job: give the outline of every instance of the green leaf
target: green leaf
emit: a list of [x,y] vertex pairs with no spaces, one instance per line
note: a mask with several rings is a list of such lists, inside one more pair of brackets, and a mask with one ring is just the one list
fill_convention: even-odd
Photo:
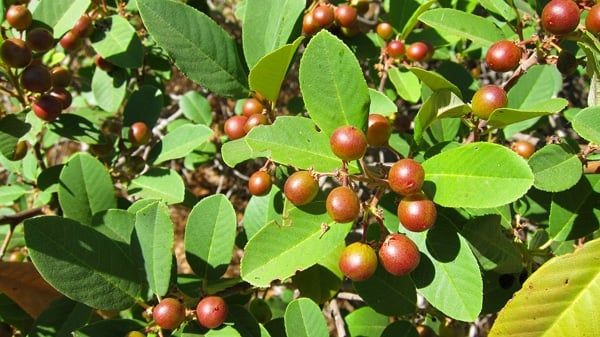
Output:
[[0,186],[0,205],[8,206],[12,205],[14,201],[27,193],[27,190],[21,185],[8,185]]
[[146,323],[144,322],[126,319],[108,319],[106,320],[98,320],[87,325],[74,332],[74,337],[99,337],[120,336],[124,336],[131,331],[144,331]]
[[81,15],[85,13],[91,2],[90,0],[57,1],[55,0],[41,0],[32,13],[34,21],[40,21],[47,25],[53,30],[53,34],[55,39],[59,38],[68,31],[72,29],[74,25]]
[[92,314],[92,308],[80,303],[71,300],[65,297],[61,297],[51,303],[49,307],[37,318],[33,327],[27,336],[46,337],[70,337],[73,331],[85,325],[89,320]]
[[288,304],[284,315],[285,329],[288,337],[314,337],[329,336],[329,331],[325,319],[318,305],[308,298],[300,298],[294,300]]
[[[305,4],[301,2],[293,0],[247,0],[242,27],[242,39],[245,58],[249,68],[253,68],[259,61],[264,56],[286,44],[291,36],[297,21],[305,8]],[[270,100],[275,100],[268,97],[264,96]]]
[[525,160],[509,149],[503,146],[490,143],[476,142],[443,152],[428,159],[422,163],[426,174],[426,184],[424,188],[432,194],[434,202],[443,206],[452,207],[489,208],[501,206],[516,200],[526,193],[533,184],[533,175]]
[[[413,12],[404,7],[406,2],[401,3],[403,4],[397,3],[392,9],[399,9],[404,15],[408,14],[412,12],[412,15],[408,19],[404,25],[401,30],[401,37],[407,38],[414,28],[418,23],[420,15],[424,12],[428,10],[432,5],[436,3],[436,0],[430,0],[421,3],[415,11]],[[392,15],[392,21],[396,22],[396,18]],[[393,14],[391,11],[390,14]]]
[[583,138],[587,140],[596,144],[600,144],[600,107],[589,107],[579,112],[574,118],[572,122],[572,126],[575,131]]
[[382,331],[381,337],[420,337],[414,325],[409,321],[399,320],[394,322],[387,326],[383,332]]
[[93,33],[90,37],[94,50],[105,59],[114,65],[125,68],[137,68],[143,65],[144,49],[134,27],[123,17],[119,15],[112,15],[98,22],[97,25],[108,28],[104,29],[95,29]]
[[409,70],[417,76],[421,80],[423,84],[433,91],[445,90],[449,90],[460,99],[462,99],[462,94],[459,88],[443,76],[438,73],[420,68],[416,67],[411,67]]
[[102,132],[98,126],[97,126],[85,116],[74,113],[69,113],[67,114],[63,114],[56,120],[48,125],[49,130],[63,137],[84,143],[91,144],[96,144],[103,143],[105,135]]
[[174,204],[182,202],[184,200],[185,188],[183,180],[176,171],[170,169],[157,167],[155,168],[151,168],[142,175],[132,180],[128,189],[129,194],[138,196],[143,198],[154,199],[160,199],[164,201],[168,204]]
[[[296,54],[296,50],[303,40],[303,37],[299,37],[291,44],[284,45],[260,58],[255,65],[250,69],[249,80],[250,89],[263,95],[268,101],[277,101],[282,84],[291,62]],[[290,1],[275,1],[282,4]],[[262,16],[265,12],[260,12]],[[271,19],[267,22],[273,22]],[[262,20],[263,26],[264,20]],[[264,33],[264,27],[262,28]]]
[[391,316],[399,316],[413,313],[416,309],[416,304],[417,298],[415,286],[409,276],[398,277],[389,273],[379,264],[374,275],[365,281],[353,282],[354,287],[356,291],[367,304],[379,313]]
[[471,108],[466,104],[456,95],[451,91],[447,89],[443,89],[433,92],[431,96],[424,102],[414,119],[414,138],[416,142],[420,142],[422,139],[424,131],[438,118],[451,117],[460,117],[471,111]]
[[10,114],[0,119],[0,153],[9,159],[13,159],[18,141],[23,136],[31,129],[31,125],[26,123],[13,114]]
[[337,275],[327,268],[319,264],[315,264],[309,268],[295,274],[292,279],[294,287],[295,287],[299,290],[302,297],[309,298],[317,303],[322,304],[334,297],[339,290],[342,282],[341,277]]
[[320,199],[302,208],[297,208],[288,203],[284,209],[283,223],[272,222],[266,225],[248,241],[245,250],[245,254],[241,262],[241,275],[244,280],[258,287],[266,287],[274,280],[283,280],[293,275],[298,271],[306,269],[315,264],[337,247],[339,242],[343,241],[352,223],[340,224],[334,223],[327,214],[325,209],[324,200]]
[[344,318],[346,322],[350,336],[380,336],[385,329],[389,322],[389,317],[378,313],[369,306],[365,306],[353,311]]
[[194,150],[210,139],[213,135],[213,130],[205,125],[199,125],[187,124],[189,125],[184,125],[169,133],[159,142],[155,145],[150,153],[149,158],[157,158],[153,160],[149,159],[149,164],[157,165],[166,161],[185,157]]
[[183,113],[187,118],[196,123],[206,125],[210,125],[212,121],[212,115],[211,108],[210,104],[206,98],[199,93],[195,91],[189,91],[183,95],[180,101],[180,107]]
[[164,98],[161,90],[153,86],[147,85],[139,87],[139,90],[132,92],[127,101],[123,114],[123,126],[130,126],[136,122],[144,122],[150,128],[155,125],[160,116]]
[[99,107],[108,112],[116,112],[120,107],[125,97],[128,75],[124,69],[116,69],[109,73],[98,68],[94,73],[92,80],[92,89],[93,95]]
[[186,257],[192,269],[195,273],[201,277],[211,279],[218,279],[226,270],[231,260],[235,239],[237,225],[236,214],[229,200],[223,194],[216,194],[205,198],[196,204],[189,215],[185,231],[185,241]]
[[596,300],[600,295],[600,240],[596,239],[587,243],[579,250],[571,254],[556,257],[545,263],[524,282],[523,286],[500,312],[490,332],[490,337],[496,337],[509,336],[513,337],[530,336],[534,331],[536,336],[542,336],[546,337],[571,335],[575,334],[579,336],[595,336],[600,330],[600,320],[594,319],[589,314],[600,312],[600,303]]
[[24,221],[25,239],[32,261],[44,279],[56,289],[70,298],[94,308],[105,310],[123,310],[133,305],[141,289],[136,267],[130,256],[124,252],[128,251],[128,247],[105,236],[91,227],[83,225],[74,220],[55,216],[43,216],[30,219]]
[[582,175],[582,163],[578,156],[569,149],[568,145],[551,144],[545,146],[536,152],[529,158],[528,163],[534,174],[534,186],[540,190],[550,192],[558,192],[566,190],[572,187],[578,182]]
[[385,116],[390,116],[394,114],[398,111],[398,108],[394,102],[384,94],[374,89],[369,88],[370,103],[369,110],[369,114],[379,114]]
[[96,213],[92,219],[92,227],[114,241],[119,241],[128,245],[131,243],[131,238],[135,224],[135,215],[126,210],[118,209],[110,209],[103,212]]
[[558,113],[568,105],[568,101],[561,98],[555,98],[534,104],[524,109],[501,108],[493,111],[488,120],[488,124],[495,127],[501,128],[506,126],[512,124],[538,117]]
[[484,0],[480,0],[480,5],[490,12],[497,14],[504,18],[508,22],[512,21],[516,19],[515,14],[515,10],[508,3],[504,1]]
[[368,88],[360,66],[353,52],[340,40],[326,30],[323,30],[312,37],[305,50],[300,62],[299,77],[300,87],[306,107],[310,116],[325,135],[329,136],[338,127],[344,125],[352,125],[366,132],[368,115],[369,97]]
[[424,12],[419,18],[419,20],[429,26],[441,31],[447,32],[458,36],[462,38],[468,39],[485,47],[488,47],[497,41],[505,39],[504,33],[491,21],[479,16],[455,9],[445,8],[438,8]]
[[548,232],[553,239],[559,241],[564,241],[579,238],[591,233],[599,228],[600,210],[598,204],[600,189],[600,176],[596,175],[585,175],[575,186],[565,191],[553,194],[550,211]]
[[238,98],[247,96],[247,76],[241,64],[235,42],[229,35],[208,16],[188,5],[177,1],[169,0],[164,1],[146,0],[137,0],[139,11],[145,26],[152,37],[157,41],[158,45],[165,49],[176,65],[188,78],[217,94],[223,96]]
[[418,77],[412,72],[404,68],[400,69],[396,67],[393,67],[388,70],[388,75],[398,94],[403,99],[407,101],[412,103],[416,103],[421,97],[420,86]]
[[78,153],[73,156],[64,166],[60,174],[60,180],[58,192],[59,202],[65,216],[73,219],[87,225],[91,224],[93,215],[101,211],[116,207],[116,200],[112,180],[108,172],[100,161],[88,154],[84,153]]
[[262,228],[266,225],[272,222],[280,222],[282,221],[280,213],[283,206],[283,200],[281,190],[275,185],[273,185],[268,195],[262,196],[252,196],[249,201],[244,213],[244,218],[243,225],[248,239],[250,239]]
[[170,216],[168,207],[163,203],[157,201],[136,212],[135,228],[144,263],[144,267],[148,283],[153,293],[159,296],[164,296],[169,289],[171,272],[174,238],[174,226]]
[[[246,141],[246,136],[244,138],[226,142],[221,149],[221,153],[224,161],[228,166],[233,167],[242,162],[246,160],[261,157],[268,157],[270,154],[270,150],[265,148],[263,151],[254,151],[249,145]],[[277,120],[278,120],[285,117],[278,117]]]

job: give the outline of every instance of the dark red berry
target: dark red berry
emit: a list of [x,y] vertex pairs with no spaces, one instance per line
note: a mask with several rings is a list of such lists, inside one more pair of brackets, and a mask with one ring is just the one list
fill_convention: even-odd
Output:
[[202,299],[198,304],[196,310],[196,314],[198,323],[204,327],[211,329],[218,327],[223,324],[228,314],[228,306],[226,302],[221,297],[215,296],[210,296]]
[[435,224],[437,217],[437,212],[435,204],[423,193],[419,192],[419,193],[409,195],[404,197],[400,202],[397,209],[397,214],[402,226],[408,230],[414,232],[421,232],[430,228]]
[[313,9],[312,14],[315,21],[320,27],[327,28],[333,24],[334,20],[334,12],[333,7],[329,5],[324,4],[318,6]]
[[163,298],[153,309],[152,313],[155,323],[163,329],[172,330],[178,328],[185,319],[185,307],[179,300],[172,298]]
[[31,25],[32,21],[32,14],[26,6],[22,5],[12,5],[7,9],[5,17],[7,22],[14,28],[20,31],[27,29]]
[[2,60],[7,66],[15,68],[23,68],[30,64],[32,59],[32,51],[28,45],[23,40],[16,38],[10,38],[3,41],[0,47],[0,56]]
[[110,62],[102,57],[100,54],[96,55],[95,62],[96,66],[102,70],[109,72],[113,70],[114,69],[114,65]]
[[355,192],[349,186],[338,186],[329,193],[326,200],[326,209],[329,216],[336,222],[341,223],[345,223],[353,221],[358,217],[360,210],[360,202]]
[[330,138],[330,146],[334,154],[341,159],[345,161],[357,160],[363,157],[367,148],[367,139],[364,133],[359,129],[353,126],[345,125],[335,129]]
[[578,26],[580,19],[580,11],[578,6],[573,0],[552,0],[545,5],[542,11],[541,18],[542,25],[547,32],[557,35],[563,35],[574,31]]
[[406,50],[405,46],[403,42],[398,40],[392,40],[387,44],[386,48],[387,54],[391,57],[396,58],[400,58],[405,55],[406,51]]
[[497,72],[506,72],[515,69],[521,60],[521,49],[511,41],[504,40],[494,43],[488,50],[486,56],[486,62],[491,69]]
[[61,114],[62,110],[62,103],[56,98],[48,94],[44,94],[39,97],[33,102],[32,107],[33,112],[41,119],[45,121],[53,121]]
[[397,161],[390,169],[388,175],[389,187],[395,192],[402,195],[408,195],[420,192],[424,182],[424,177],[425,175],[424,170],[421,164],[413,159],[405,158]]
[[304,15],[303,19],[302,30],[305,35],[313,35],[317,33],[321,28],[321,27],[314,19],[313,13],[309,12]]
[[63,66],[54,66],[50,71],[52,82],[52,86],[56,88],[57,87],[66,87],[70,85],[72,79],[72,75],[70,70]]
[[32,64],[25,68],[21,74],[20,82],[22,87],[30,91],[40,93],[48,91],[52,85],[52,81],[50,71],[45,65],[41,64]]
[[65,51],[74,51],[78,49],[82,46],[82,39],[76,35],[71,31],[68,31],[59,41],[59,43]]
[[410,44],[406,50],[406,55],[409,60],[419,62],[423,61],[427,61],[433,56],[434,50],[433,46],[428,42],[424,41],[414,42],[414,43]]
[[33,51],[44,52],[50,50],[55,44],[55,42],[52,33],[48,30],[44,28],[39,27],[28,31],[26,37],[27,43]]
[[227,119],[224,125],[224,131],[231,141],[232,140],[239,139],[245,136],[246,132],[244,128],[247,121],[248,117],[241,115],[237,115],[231,117]]
[[72,96],[70,92],[63,87],[55,87],[48,93],[51,95],[59,99],[61,102],[63,110],[68,108],[71,106],[72,100]]
[[412,240],[403,234],[389,234],[386,238],[379,250],[380,261],[385,270],[393,275],[400,276],[406,275],[413,271],[418,265],[420,261],[420,254],[418,248]]
[[254,114],[248,117],[248,118],[244,126],[244,130],[246,134],[253,128],[256,126],[261,125],[265,125],[269,122],[267,116],[260,113],[257,114]]
[[261,170],[254,173],[250,176],[248,183],[248,187],[251,194],[257,196],[263,196],[269,193],[271,189],[272,185],[272,179],[271,175],[267,172]]
[[345,247],[339,259],[339,267],[344,275],[353,281],[363,281],[370,278],[374,274],[377,267],[377,256],[372,247],[367,244],[360,242],[355,242]]
[[73,34],[79,37],[80,38],[86,38],[90,36],[93,32],[94,27],[93,26],[92,21],[90,17],[86,15],[84,15],[79,18],[75,24],[72,29]]
[[357,11],[354,7],[347,5],[342,5],[337,6],[334,12],[335,22],[338,26],[343,27],[349,27],[355,24],[357,20]]
[[305,205],[311,202],[317,196],[319,189],[318,181],[307,171],[298,171],[290,175],[287,179],[284,185],[284,193],[286,198],[293,204],[297,206]]

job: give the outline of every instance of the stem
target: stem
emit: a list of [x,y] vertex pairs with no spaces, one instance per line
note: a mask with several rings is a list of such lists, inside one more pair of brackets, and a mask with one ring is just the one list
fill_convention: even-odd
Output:
[[347,336],[343,319],[341,315],[339,307],[336,299],[332,299],[329,303],[328,307],[332,314],[336,329],[338,337],[345,337]]

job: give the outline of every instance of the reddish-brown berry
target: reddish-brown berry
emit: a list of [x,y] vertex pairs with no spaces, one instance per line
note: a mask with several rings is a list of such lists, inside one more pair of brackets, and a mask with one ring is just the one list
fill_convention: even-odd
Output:
[[309,36],[312,35],[316,34],[321,28],[321,27],[314,19],[313,13],[309,12],[304,15],[303,19],[302,30],[304,34]]
[[94,27],[93,26],[92,20],[89,16],[85,15],[82,15],[77,21],[73,27],[71,31],[72,31],[74,35],[78,36],[80,38],[86,38],[90,36],[93,32]]
[[130,127],[129,131],[128,138],[132,145],[137,146],[144,145],[148,143],[151,137],[151,131],[148,127],[146,123],[142,122],[134,122]]
[[353,221],[358,217],[360,210],[360,202],[355,192],[349,186],[338,186],[329,193],[326,200],[326,209],[329,216],[336,222],[341,223],[345,223]]
[[387,144],[392,132],[392,128],[391,124],[385,116],[378,114],[370,114],[368,118],[367,141],[368,144],[375,147],[384,146]]
[[385,40],[389,40],[394,35],[394,31],[393,27],[390,23],[386,22],[382,22],[377,25],[376,30],[377,34],[383,39]]
[[27,43],[32,50],[39,52],[44,52],[50,50],[55,44],[55,42],[52,33],[48,30],[44,28],[39,27],[28,31],[26,37]]
[[17,68],[23,68],[30,64],[32,59],[32,51],[28,45],[23,40],[16,38],[10,38],[3,41],[0,47],[0,56],[3,62],[10,67]]
[[317,25],[324,28],[327,28],[333,24],[334,20],[334,11],[332,6],[324,4],[325,5],[320,5],[314,8],[312,12],[313,17]]
[[45,65],[41,64],[32,64],[25,68],[21,74],[20,82],[22,87],[30,91],[40,93],[45,92],[50,89],[52,85],[52,81],[50,71]]
[[152,313],[155,323],[163,329],[172,330],[178,328],[185,319],[185,307],[179,300],[172,298],[163,298],[153,309]]
[[335,22],[338,26],[343,27],[349,27],[353,25],[357,22],[357,11],[354,7],[347,5],[342,4],[337,7],[334,12]]
[[62,103],[56,98],[48,94],[44,94],[39,97],[33,102],[32,107],[33,112],[41,119],[48,122],[53,121],[61,114],[62,110]]
[[409,195],[420,192],[424,182],[424,177],[425,175],[424,170],[421,164],[413,159],[405,158],[397,161],[390,169],[388,175],[389,187],[395,192],[402,195]]
[[400,276],[406,275],[413,271],[418,265],[420,261],[420,254],[418,248],[412,240],[403,234],[389,234],[386,238],[379,250],[380,261],[385,270],[393,275]]
[[535,151],[535,147],[534,145],[527,141],[517,141],[511,144],[511,149],[519,155],[524,158],[527,159],[531,157]]
[[387,54],[391,57],[396,58],[400,58],[404,56],[406,52],[406,50],[405,46],[403,42],[398,40],[392,40],[387,44],[386,49]]
[[563,74],[567,76],[573,74],[577,70],[578,64],[576,57],[572,53],[565,49],[564,49],[559,53],[556,65],[558,70]]
[[63,66],[54,66],[50,71],[52,82],[52,86],[56,88],[57,87],[66,87],[70,85],[72,79],[72,75],[70,70]]
[[20,31],[27,29],[31,25],[32,21],[32,14],[26,6],[22,5],[12,5],[7,9],[5,17],[7,22],[14,28]]
[[335,129],[330,138],[330,146],[334,154],[341,159],[345,161],[357,160],[363,157],[366,152],[367,146],[367,139],[364,133],[359,129],[353,126],[345,125]]
[[65,51],[74,51],[78,49],[82,46],[82,39],[76,35],[71,31],[68,31],[59,41],[59,43]]
[[55,87],[48,93],[51,95],[55,97],[61,101],[62,106],[63,110],[68,108],[71,106],[72,100],[72,96],[70,92],[63,87]]
[[433,46],[429,42],[425,41],[414,42],[414,43],[410,44],[406,50],[406,55],[409,60],[419,62],[423,61],[428,61],[433,56],[434,50]]
[[591,33],[594,34],[598,34],[600,31],[600,4],[595,4],[597,5],[592,6],[589,11],[586,17],[585,22],[586,29]]
[[266,195],[270,192],[272,185],[272,179],[271,175],[267,172],[261,170],[254,173],[250,176],[248,183],[248,187],[251,194],[257,196],[262,196]]
[[196,310],[196,314],[198,322],[201,326],[211,329],[218,327],[223,324],[228,314],[228,306],[226,302],[221,297],[215,296],[210,296],[202,299],[198,304]]
[[298,171],[290,175],[287,179],[284,185],[284,193],[286,198],[293,204],[297,206],[305,205],[311,202],[317,196],[319,189],[318,181],[307,171]]
[[254,114],[248,117],[248,118],[244,126],[244,129],[245,133],[251,132],[249,131],[256,126],[261,125],[265,125],[269,122],[267,116],[260,113],[257,114]]
[[481,119],[487,120],[493,111],[497,109],[506,107],[508,102],[506,91],[500,87],[495,85],[486,85],[477,90],[472,98],[472,103],[471,105],[473,113]]
[[400,202],[397,209],[397,214],[402,226],[408,230],[414,232],[421,232],[430,228],[435,224],[437,217],[437,212],[435,204],[423,193],[419,192],[419,193],[409,195],[404,197]]
[[486,56],[486,62],[491,69],[497,72],[506,72],[515,69],[521,60],[521,49],[511,41],[504,40],[494,43],[488,50]]
[[230,140],[240,139],[246,135],[245,127],[248,117],[241,115],[237,115],[231,117],[227,119],[224,125],[224,133],[228,136]]
[[377,256],[372,247],[367,244],[360,242],[355,242],[345,247],[339,259],[339,267],[343,274],[351,280],[354,281],[363,281],[368,279],[375,273],[377,266]]
[[573,0],[552,0],[545,5],[542,11],[541,18],[542,25],[547,32],[557,35],[563,35],[574,31],[578,26],[580,19],[580,11],[578,6]]
[[242,108],[242,115],[249,117],[252,115],[257,114],[261,114],[263,111],[264,107],[263,105],[258,99],[254,98],[249,98],[243,103]]

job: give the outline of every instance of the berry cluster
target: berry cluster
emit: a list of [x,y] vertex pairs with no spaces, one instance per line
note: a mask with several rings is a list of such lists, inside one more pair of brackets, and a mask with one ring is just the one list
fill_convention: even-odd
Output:
[[396,38],[392,39],[395,34],[393,26],[387,22],[380,22],[376,27],[376,34],[385,41],[387,41],[384,52],[393,60],[402,60],[405,56],[409,61],[418,62],[424,62],[430,60],[433,55],[435,50],[433,45],[428,41],[417,41],[412,43],[407,47],[404,41]]
[[[152,309],[152,317],[157,326],[162,329],[173,330],[178,328],[188,317],[185,306],[182,302],[174,298],[164,298]],[[207,296],[200,300],[196,306],[195,317],[200,326],[211,329],[221,326],[227,317],[228,313],[228,305],[222,297],[216,296]]]
[[322,29],[332,29],[334,26],[340,29],[345,36],[354,36],[359,33],[358,20],[358,16],[360,8],[351,4],[341,4],[337,6],[327,3],[320,3],[315,6],[311,6],[305,14],[303,18],[302,30],[305,35],[313,35]]

